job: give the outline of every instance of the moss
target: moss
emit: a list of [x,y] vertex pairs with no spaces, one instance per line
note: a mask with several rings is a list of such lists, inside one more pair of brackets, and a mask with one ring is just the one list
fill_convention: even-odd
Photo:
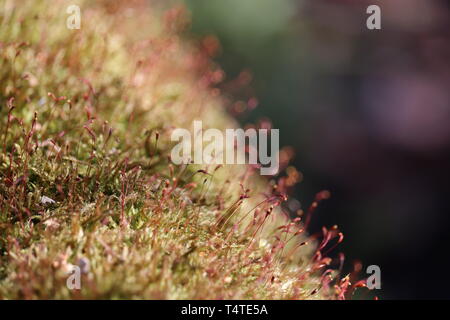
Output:
[[[171,150],[170,131],[177,127],[189,127],[193,120],[201,119],[210,126],[223,129],[236,127],[236,122],[226,114],[223,98],[214,91],[214,83],[205,83],[205,75],[218,70],[206,51],[183,35],[188,19],[181,6],[166,11],[162,6],[149,6],[147,1],[78,1],[82,7],[82,30],[70,30],[65,27],[66,1],[33,1],[24,7],[12,0],[0,0],[0,261],[0,297],[7,299],[58,299],[81,298],[106,299],[127,298],[209,299],[232,298],[259,299],[333,299],[338,297],[343,283],[335,271],[324,273],[331,261],[321,256],[317,243],[310,238],[308,244],[298,245],[307,239],[299,222],[287,219],[280,209],[284,196],[245,166],[204,167],[172,165],[168,159]],[[81,290],[69,290],[66,285],[68,267],[89,262],[89,270],[83,273]]]

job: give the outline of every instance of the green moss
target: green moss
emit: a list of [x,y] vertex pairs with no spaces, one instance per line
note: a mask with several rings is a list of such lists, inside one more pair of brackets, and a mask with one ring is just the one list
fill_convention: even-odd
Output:
[[[247,180],[245,166],[226,166],[216,170],[197,166],[174,166],[167,160],[171,150],[170,133],[173,127],[189,127],[193,120],[201,119],[211,127],[221,128],[236,127],[236,123],[225,113],[223,98],[213,93],[213,86],[199,85],[202,75],[218,68],[197,45],[180,35],[184,25],[157,7],[147,7],[147,1],[136,1],[134,9],[125,9],[127,1],[82,2],[82,30],[68,30],[65,26],[65,1],[36,1],[21,7],[16,1],[0,0],[0,297],[5,299],[132,298],[207,299],[225,298],[274,299],[337,298],[337,290],[324,285],[321,276],[327,264],[313,256],[317,249],[315,242],[290,250],[307,238],[302,232],[294,236],[281,251],[276,235],[286,241],[288,235],[278,227],[291,224],[289,238],[301,227],[286,219],[278,208],[280,195],[264,201],[261,192],[272,193],[272,185],[254,174]],[[89,262],[90,270],[82,274],[82,290],[69,290],[66,285],[68,267],[81,259]],[[267,221],[259,216],[253,222],[254,207],[261,202],[258,208],[263,216],[270,206],[276,206]],[[242,192],[241,184],[250,189],[249,198],[238,200]],[[53,199],[54,203],[42,201],[44,196]],[[265,224],[263,232],[257,232],[261,223]],[[333,271],[333,283],[340,284]],[[206,175],[198,169],[208,170],[211,174]]]

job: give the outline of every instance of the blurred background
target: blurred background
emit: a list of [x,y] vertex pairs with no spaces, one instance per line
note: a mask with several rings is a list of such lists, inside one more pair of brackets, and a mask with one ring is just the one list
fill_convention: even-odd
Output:
[[[450,37],[449,2],[442,0],[207,0],[185,0],[192,14],[193,30],[197,36],[215,35],[221,44],[221,50],[216,59],[226,72],[226,83],[223,89],[242,103],[233,105],[242,125],[267,117],[280,132],[281,145],[294,146],[296,153],[293,163],[305,176],[294,193],[303,209],[313,201],[315,193],[324,189],[331,190],[332,197],[321,204],[313,218],[312,231],[320,231],[320,227],[337,224],[346,236],[339,250],[345,252],[347,268],[358,258],[365,268],[373,263],[381,268],[382,289],[374,293],[382,299],[433,298],[450,298],[450,282],[447,272],[450,237],[449,229],[450,113]],[[366,29],[367,7],[374,3],[381,7],[382,30]],[[251,84],[244,89],[232,83]]]

